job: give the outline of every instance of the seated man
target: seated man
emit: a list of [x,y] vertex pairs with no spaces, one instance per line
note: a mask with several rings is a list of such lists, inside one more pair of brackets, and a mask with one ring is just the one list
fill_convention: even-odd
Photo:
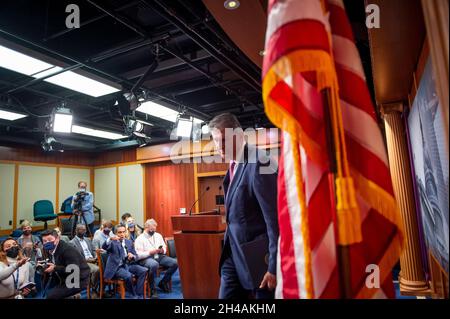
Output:
[[147,268],[152,279],[151,286],[153,287],[157,269],[158,269],[159,265],[168,268],[164,276],[159,282],[158,287],[165,292],[170,292],[168,285],[172,275],[177,270],[178,266],[176,260],[166,255],[166,245],[161,234],[156,232],[157,224],[154,219],[150,219],[145,222],[144,227],[145,231],[135,240],[135,247],[140,260],[140,264]]
[[104,220],[102,223],[101,227],[95,233],[92,242],[93,246],[95,250],[102,249],[103,244],[105,243],[108,238],[114,237],[114,235],[112,231],[113,227],[113,226],[112,222],[108,220]]
[[90,269],[91,279],[91,283],[92,287],[96,287],[98,280],[99,266],[98,268],[96,254],[91,241],[89,237],[85,237],[86,231],[86,226],[83,224],[78,224],[76,227],[76,235],[70,242],[85,258],[88,265]]
[[[125,280],[127,291],[136,299],[143,299],[144,285],[146,279],[147,269],[135,263],[138,257],[131,241],[125,238],[126,234],[126,226],[120,225],[116,227],[116,236],[107,239],[102,248],[108,253],[108,259],[106,263],[104,274],[104,278],[108,280],[115,279],[121,279]],[[136,286],[134,285],[132,278],[134,274],[137,280]]]
[[[47,299],[63,299],[77,294],[87,287],[89,279],[90,271],[85,259],[77,250],[75,247],[61,240],[55,230],[48,229],[42,232],[41,235],[44,250],[47,254],[45,255],[50,259],[44,272],[51,275],[50,278],[55,284],[55,280],[57,285],[47,293]],[[74,267],[78,267],[78,269],[74,269]]]

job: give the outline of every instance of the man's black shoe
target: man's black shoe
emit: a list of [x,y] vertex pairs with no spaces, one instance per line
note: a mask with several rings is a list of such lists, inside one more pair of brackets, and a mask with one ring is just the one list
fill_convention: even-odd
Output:
[[160,281],[158,285],[159,288],[165,293],[169,293],[170,291],[167,286],[167,284],[162,281]]

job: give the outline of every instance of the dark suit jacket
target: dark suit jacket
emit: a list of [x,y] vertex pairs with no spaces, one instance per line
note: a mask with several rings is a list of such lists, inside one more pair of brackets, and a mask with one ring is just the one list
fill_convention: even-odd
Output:
[[90,274],[90,270],[84,257],[75,247],[70,244],[60,240],[58,245],[54,253],[55,271],[63,281],[70,273],[66,273],[66,267],[69,265],[77,265],[80,269],[80,283],[82,287],[87,283]]
[[[106,241],[103,245],[102,248],[107,251],[108,255],[108,259],[105,267],[104,274],[104,278],[109,280],[113,279],[117,271],[126,258],[126,256],[120,241],[116,241],[110,240],[109,245]],[[124,238],[126,247],[128,252],[133,254],[135,256],[135,260],[137,260],[137,254],[133,246],[133,242],[129,240]]]
[[[276,274],[276,263],[278,234],[277,203],[277,169],[272,169],[268,163],[269,159],[264,150],[259,150],[250,146],[246,146],[244,151],[245,155],[243,163],[239,163],[235,168],[234,176],[230,185],[230,177],[228,171],[224,181],[227,228],[224,239],[224,246],[220,262],[220,269],[225,259],[231,255],[241,284],[245,289],[255,289],[249,270],[241,245],[251,241],[261,236],[267,236],[269,244],[268,249],[269,253],[268,272]],[[264,168],[272,174],[260,174],[260,168]]]
[[[83,248],[80,243],[79,239],[76,237],[74,237],[70,242],[82,255],[84,258],[84,253]],[[92,244],[92,242],[90,238],[85,237],[84,240],[87,244],[89,250],[93,258],[96,258],[96,253]]]

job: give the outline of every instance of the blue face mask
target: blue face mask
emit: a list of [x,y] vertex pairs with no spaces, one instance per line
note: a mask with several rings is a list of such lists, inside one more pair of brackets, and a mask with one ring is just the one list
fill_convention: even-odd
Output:
[[55,241],[50,241],[52,242],[46,242],[43,246],[44,249],[48,251],[50,251],[54,250],[56,246],[54,242]]
[[133,223],[129,223],[128,226],[130,228],[134,227],[136,225]]

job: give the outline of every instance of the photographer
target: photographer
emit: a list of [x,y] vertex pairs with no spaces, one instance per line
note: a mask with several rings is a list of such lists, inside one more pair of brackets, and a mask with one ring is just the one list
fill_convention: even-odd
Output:
[[81,223],[85,223],[89,229],[90,236],[93,236],[94,232],[93,224],[95,219],[93,206],[94,202],[94,197],[92,192],[87,192],[87,183],[81,180],[78,184],[78,192],[73,196],[71,206],[73,210],[73,214],[79,216],[78,221],[76,217],[74,221],[74,225]]
[[[43,272],[50,275],[51,284],[56,284],[56,286],[51,289],[47,295],[47,299],[63,299],[74,295],[80,292],[87,287],[90,274],[90,269],[85,259],[73,245],[61,241],[57,233],[53,230],[45,230],[41,234],[44,250],[47,254],[48,261],[40,264],[43,270]],[[68,276],[72,276],[77,272],[70,272],[68,266],[72,267],[75,266],[79,267],[78,276],[72,279]],[[67,281],[74,285],[74,287],[69,287],[65,279],[69,279]]]
[[34,290],[34,285],[30,270],[32,268],[29,262],[29,258],[23,257],[19,244],[13,238],[9,238],[1,243],[0,248],[0,299],[21,299],[29,295],[32,290]]

